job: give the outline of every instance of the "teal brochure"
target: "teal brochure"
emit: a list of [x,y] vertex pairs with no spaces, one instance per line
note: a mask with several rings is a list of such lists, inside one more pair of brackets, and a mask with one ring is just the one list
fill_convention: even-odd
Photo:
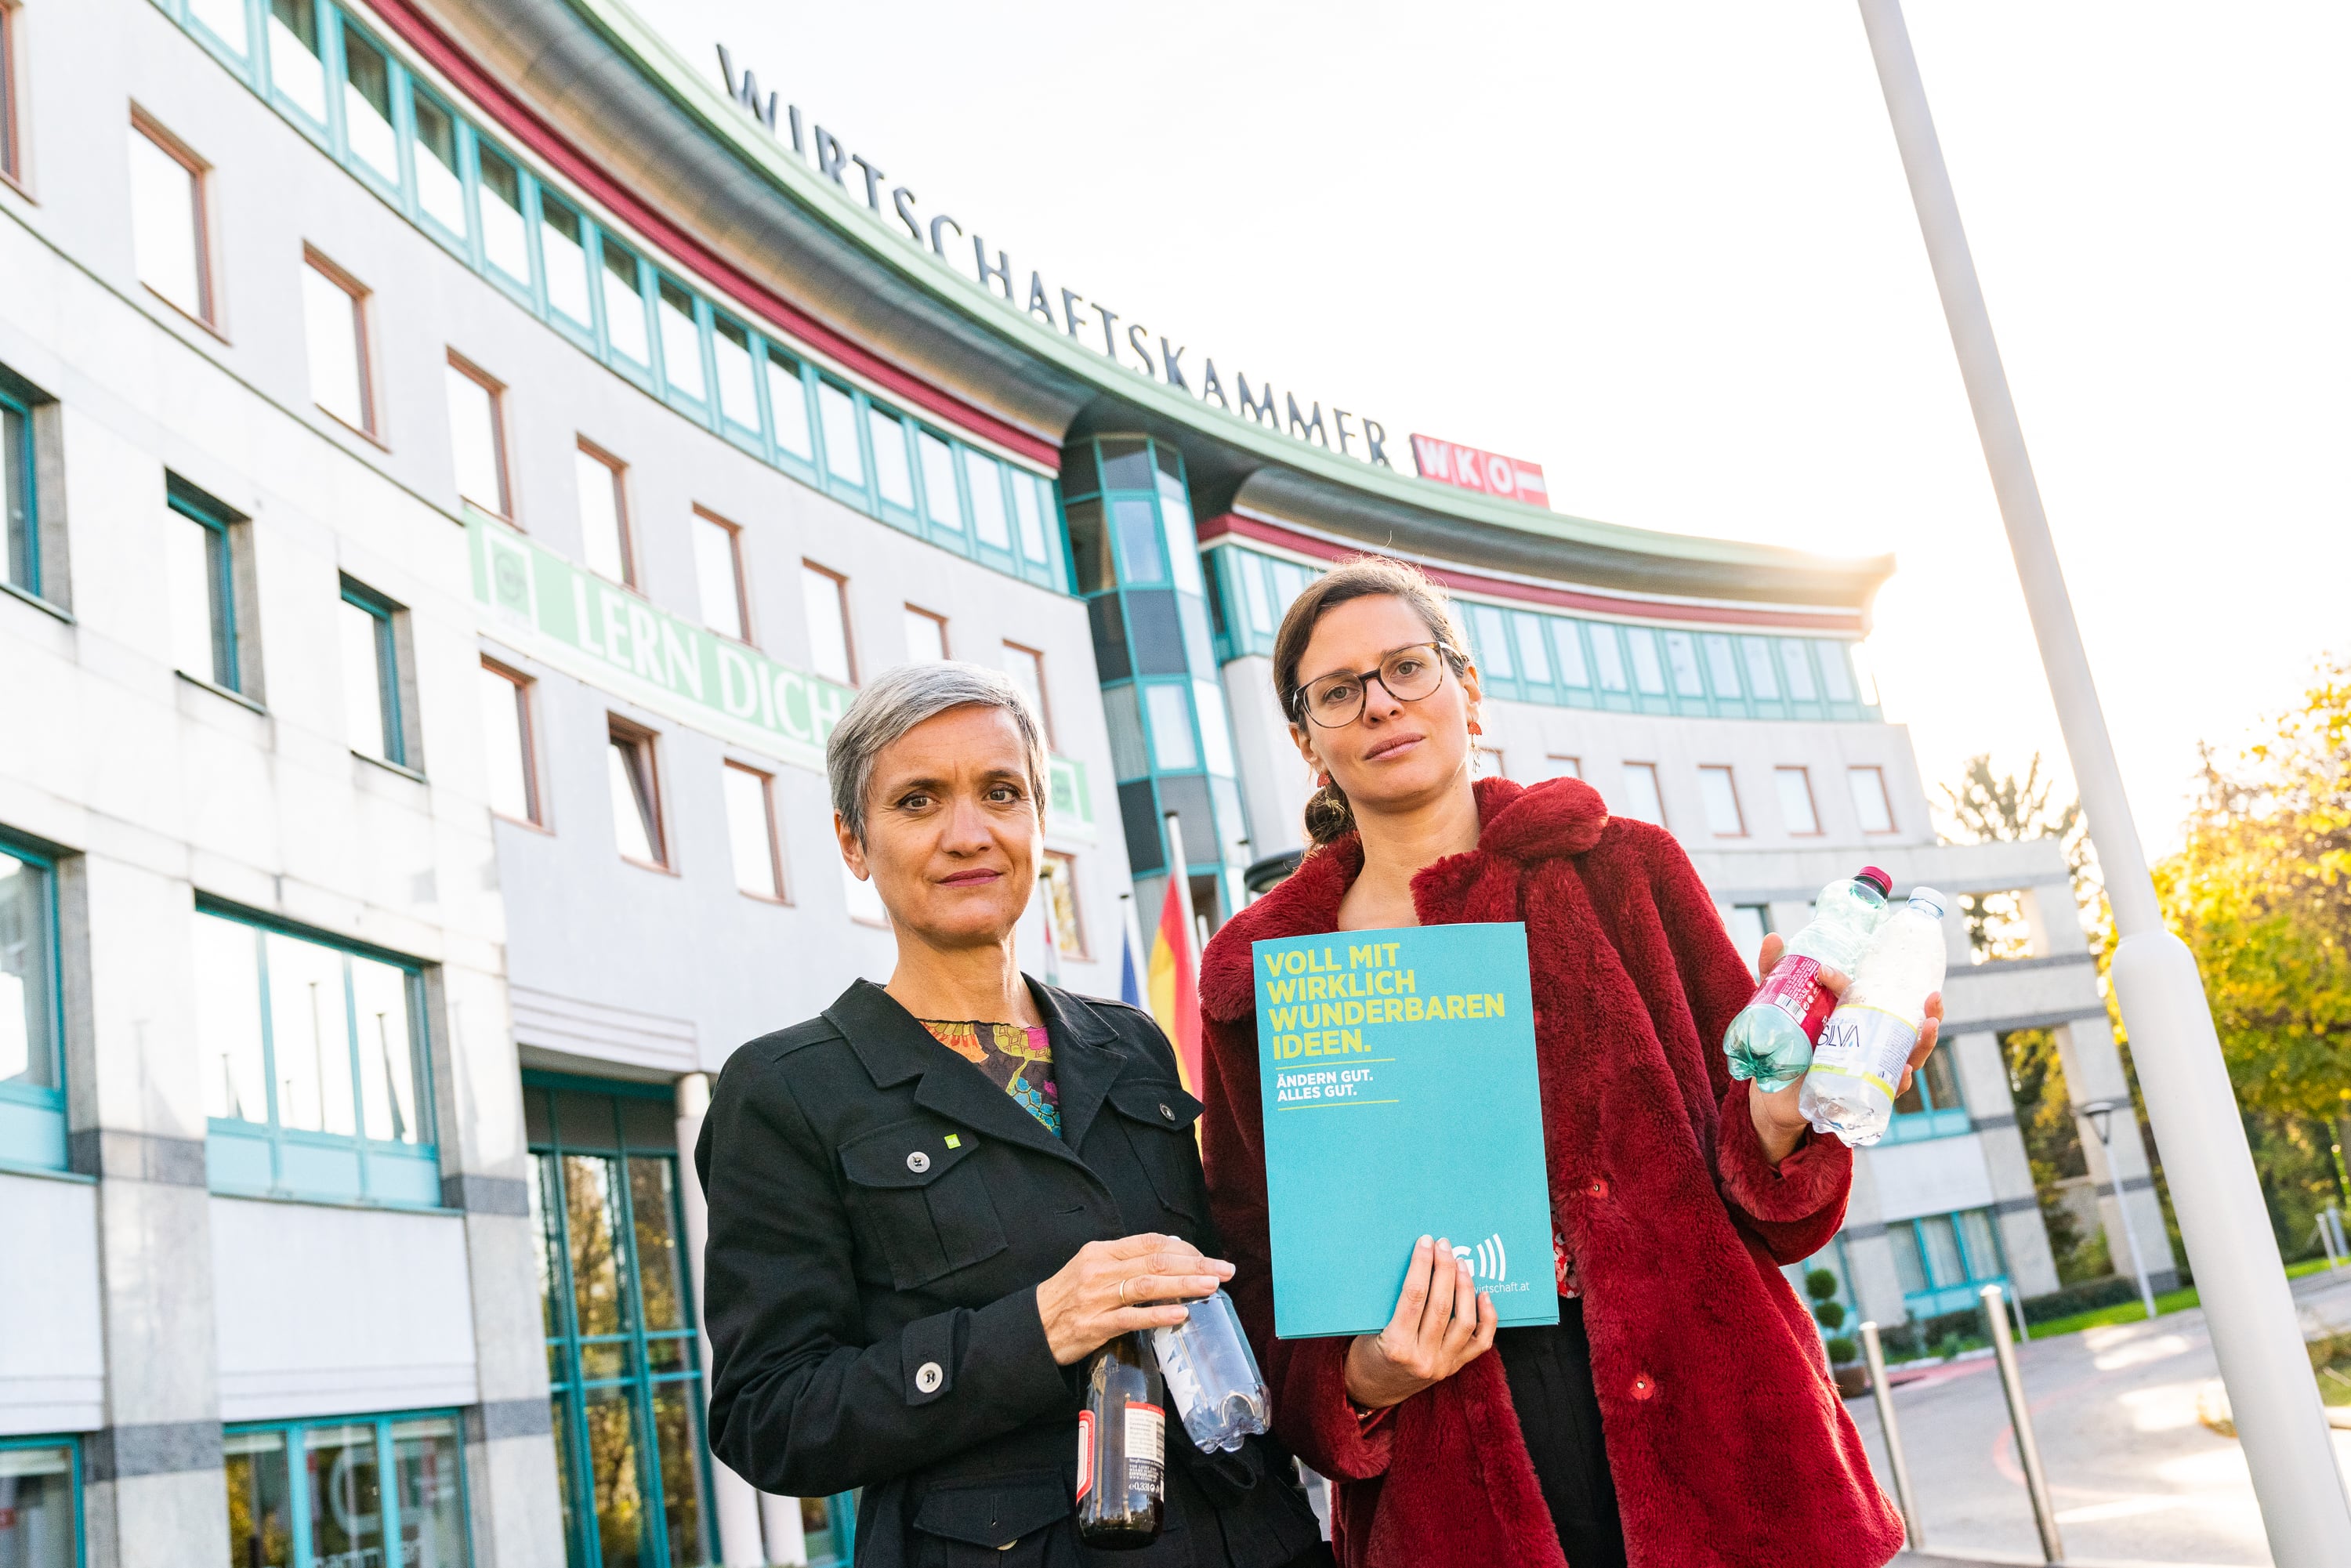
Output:
[[1414,1245],[1422,1234],[1447,1239],[1493,1301],[1502,1326],[1556,1323],[1558,1301],[1524,925],[1511,922],[1360,931],[1257,942],[1253,948],[1277,1334],[1288,1339],[1376,1332],[1391,1320]]

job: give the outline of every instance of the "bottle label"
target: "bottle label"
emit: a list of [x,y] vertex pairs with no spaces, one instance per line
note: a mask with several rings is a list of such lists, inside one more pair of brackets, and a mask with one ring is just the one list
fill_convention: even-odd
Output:
[[1125,1409],[1125,1432],[1129,1492],[1163,1496],[1165,1415],[1163,1408],[1149,1405],[1130,1403]]
[[1079,1411],[1077,1478],[1074,1499],[1081,1502],[1092,1489],[1094,1479],[1094,1448],[1095,1416],[1091,1408]]
[[1892,1101],[1918,1035],[1918,1028],[1902,1016],[1865,1005],[1839,1007],[1819,1038],[1811,1070],[1836,1071],[1874,1084]]
[[1835,1005],[1836,998],[1819,979],[1822,965],[1815,959],[1799,955],[1785,955],[1771,971],[1750,1005],[1760,1003],[1778,1008],[1801,1028],[1809,1040],[1819,1044],[1824,1024]]

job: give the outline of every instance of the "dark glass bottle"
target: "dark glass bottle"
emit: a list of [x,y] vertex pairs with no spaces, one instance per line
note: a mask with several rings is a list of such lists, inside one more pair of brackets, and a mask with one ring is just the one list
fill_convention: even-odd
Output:
[[1157,1362],[1143,1334],[1130,1333],[1113,1340],[1097,1353],[1087,1372],[1085,1404],[1080,1417],[1076,1527],[1081,1541],[1091,1549],[1139,1549],[1155,1542],[1162,1528],[1165,1485],[1165,1415]]

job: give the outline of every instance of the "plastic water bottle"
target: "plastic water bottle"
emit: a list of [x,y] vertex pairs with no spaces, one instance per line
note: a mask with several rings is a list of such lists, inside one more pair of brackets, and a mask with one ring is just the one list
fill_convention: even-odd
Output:
[[1823,1032],[1800,1093],[1799,1109],[1818,1133],[1834,1133],[1850,1147],[1875,1145],[1887,1129],[1900,1081],[1924,1020],[1926,998],[1943,986],[1948,957],[1941,924],[1946,912],[1943,894],[1921,886],[1878,930]]
[[1195,1445],[1204,1452],[1238,1450],[1246,1437],[1270,1429],[1270,1401],[1262,1376],[1230,1298],[1220,1290],[1208,1298],[1189,1302],[1186,1323],[1152,1330],[1154,1347],[1169,1396]]
[[1833,967],[1851,976],[1885,915],[1891,879],[1880,869],[1866,865],[1854,878],[1830,883],[1817,894],[1813,918],[1788,942],[1785,951],[1749,1005],[1733,1019],[1722,1041],[1732,1078],[1751,1080],[1769,1092],[1783,1090],[1803,1075],[1836,998],[1817,978],[1822,968]]

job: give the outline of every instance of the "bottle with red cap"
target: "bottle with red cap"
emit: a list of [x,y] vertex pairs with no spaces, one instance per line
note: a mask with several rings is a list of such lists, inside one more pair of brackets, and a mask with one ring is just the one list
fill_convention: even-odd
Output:
[[1866,865],[1854,877],[1827,883],[1816,897],[1813,918],[1788,942],[1783,954],[1749,1005],[1732,1021],[1722,1041],[1732,1078],[1752,1080],[1764,1092],[1782,1091],[1804,1076],[1823,1027],[1838,1000],[1818,978],[1824,967],[1851,976],[1887,912],[1890,880],[1881,869]]

